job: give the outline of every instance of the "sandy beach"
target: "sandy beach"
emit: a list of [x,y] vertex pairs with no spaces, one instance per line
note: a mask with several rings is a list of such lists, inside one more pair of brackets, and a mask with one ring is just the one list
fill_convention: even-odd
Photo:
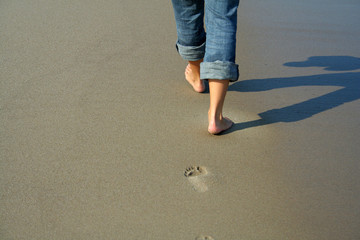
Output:
[[196,94],[184,79],[185,63],[175,51],[176,33],[171,1],[85,1],[3,0],[0,4],[0,240],[37,239],[81,239],[218,240],[280,240],[352,240],[360,238],[360,2],[353,0],[321,0],[317,1],[259,0],[241,1],[238,16],[237,57],[240,73],[240,81],[230,84],[223,112],[235,122],[232,129],[219,136],[207,134],[207,116],[209,93]]

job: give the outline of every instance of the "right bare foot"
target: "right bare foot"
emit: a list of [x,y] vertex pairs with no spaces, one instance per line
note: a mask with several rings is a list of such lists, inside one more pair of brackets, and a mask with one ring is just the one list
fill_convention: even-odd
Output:
[[209,116],[209,121],[208,132],[211,134],[215,135],[219,134],[228,129],[232,127],[233,123],[233,121],[226,117],[220,116],[219,120],[214,117],[210,117],[210,113]]
[[185,77],[186,79],[196,92],[200,93],[205,91],[205,86],[204,81],[200,79],[200,65],[194,64],[189,63],[186,68],[185,71]]

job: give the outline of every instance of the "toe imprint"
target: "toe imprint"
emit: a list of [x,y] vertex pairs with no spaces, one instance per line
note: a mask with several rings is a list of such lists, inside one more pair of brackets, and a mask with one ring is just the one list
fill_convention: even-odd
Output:
[[206,170],[202,167],[198,166],[191,166],[187,168],[186,169],[184,173],[185,176],[188,177],[192,177],[200,175],[206,174]]
[[210,236],[199,236],[195,239],[198,240],[213,240],[215,239]]

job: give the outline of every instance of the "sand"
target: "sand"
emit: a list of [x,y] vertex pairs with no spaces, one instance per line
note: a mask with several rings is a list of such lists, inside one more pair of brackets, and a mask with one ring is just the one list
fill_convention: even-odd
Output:
[[[262,0],[242,1],[239,12],[237,59],[241,75],[239,81],[230,85],[224,112],[236,123],[231,130],[220,136],[212,136],[207,133],[208,94],[196,94],[184,79],[185,63],[175,51],[176,32],[171,3],[167,1],[84,1],[7,0],[0,3],[0,44],[1,134],[0,195],[0,239],[165,239],[275,239],[343,240],[360,239],[360,147],[360,47],[359,2],[354,0],[288,1],[282,0],[266,1]],[[185,170],[191,166],[203,169],[201,173],[186,177]]]

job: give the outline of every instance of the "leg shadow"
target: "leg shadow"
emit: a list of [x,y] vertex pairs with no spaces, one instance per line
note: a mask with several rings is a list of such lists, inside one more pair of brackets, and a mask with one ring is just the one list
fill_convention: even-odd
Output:
[[[360,72],[345,72],[347,73],[326,74],[306,76],[283,78],[255,79],[238,82],[229,86],[228,91],[247,92],[257,92],[266,91],[274,89],[303,86],[338,86],[343,88],[330,93],[279,109],[273,109],[260,113],[259,115],[262,119],[241,123],[237,123],[230,129],[223,134],[225,134],[244,129],[254,127],[280,122],[294,122],[306,119],[320,113],[334,108],[346,103],[360,99]],[[332,68],[339,69],[347,69],[341,65],[335,66],[333,63]],[[357,62],[351,65],[352,69],[360,67]],[[314,60],[321,62],[318,57]],[[325,64],[321,66],[327,66]]]

